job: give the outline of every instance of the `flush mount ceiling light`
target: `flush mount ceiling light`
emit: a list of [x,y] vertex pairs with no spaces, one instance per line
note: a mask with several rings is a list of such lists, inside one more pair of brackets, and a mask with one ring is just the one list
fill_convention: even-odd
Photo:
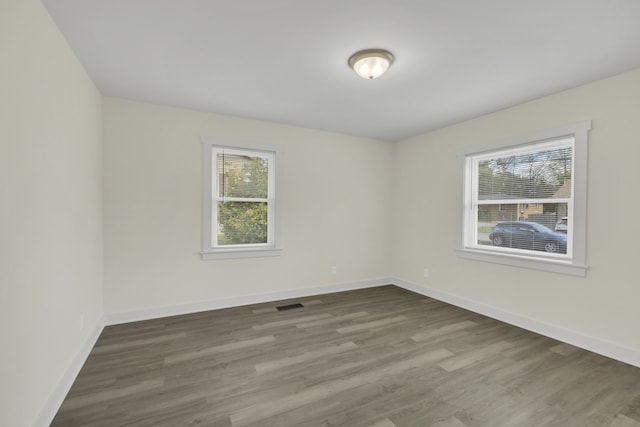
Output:
[[377,78],[384,74],[389,67],[393,63],[394,57],[390,52],[382,49],[367,49],[356,52],[349,58],[348,63],[351,68],[360,76],[369,80]]

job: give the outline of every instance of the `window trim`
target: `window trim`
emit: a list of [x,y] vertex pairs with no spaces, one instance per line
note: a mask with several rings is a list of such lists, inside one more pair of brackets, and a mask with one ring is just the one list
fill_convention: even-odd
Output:
[[[282,150],[279,146],[240,141],[236,141],[204,136],[201,138],[203,161],[202,224],[202,251],[200,252],[202,260],[211,260],[278,256],[283,252],[282,239],[282,203],[281,190]],[[267,245],[215,246],[212,238],[214,210],[213,204],[215,200],[213,196],[213,156],[215,148],[227,148],[232,150],[253,151],[263,153],[267,152],[273,154],[273,165],[269,165],[270,171],[273,175],[273,194],[268,198],[273,199],[272,215],[269,219],[269,233],[273,243]]]
[[[459,150],[457,162],[457,188],[456,201],[457,211],[455,252],[458,257],[469,259],[584,277],[588,268],[586,259],[587,181],[588,155],[588,133],[591,128],[591,121],[587,120],[555,128],[530,133],[485,144],[468,147]],[[467,201],[473,180],[466,163],[469,157],[507,149],[515,149],[542,142],[568,136],[574,136],[573,168],[574,167],[572,179],[573,191],[572,245],[573,255],[570,259],[557,259],[533,255],[529,252],[522,254],[496,252],[474,247],[468,247],[465,243],[465,234]]]

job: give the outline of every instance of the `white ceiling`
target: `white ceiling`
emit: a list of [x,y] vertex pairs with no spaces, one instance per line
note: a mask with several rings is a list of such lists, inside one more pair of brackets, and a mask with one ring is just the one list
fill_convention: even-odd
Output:
[[[104,96],[106,95],[394,141],[468,119],[631,69],[640,67],[640,0],[195,0],[42,0]],[[365,48],[384,48],[395,54],[395,62],[384,76],[371,82],[360,78],[346,65],[350,54]]]

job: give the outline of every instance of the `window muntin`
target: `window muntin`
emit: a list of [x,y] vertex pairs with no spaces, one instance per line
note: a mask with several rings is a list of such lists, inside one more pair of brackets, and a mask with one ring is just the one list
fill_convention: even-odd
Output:
[[[588,133],[591,128],[591,121],[584,121],[477,146],[468,147],[461,150],[458,156],[458,193],[457,197],[458,225],[456,232],[456,253],[457,257],[580,276],[584,276],[588,268],[586,264],[586,231],[588,143]],[[538,244],[526,245],[520,242],[497,245],[489,238],[492,230],[499,222],[537,222],[551,230],[556,248],[552,245],[545,247]],[[506,172],[519,177],[506,184],[502,178],[509,176]],[[525,166],[533,168],[524,175]],[[496,173],[497,169],[506,173],[501,176]],[[562,178],[562,185],[559,179],[550,179],[554,176]]]

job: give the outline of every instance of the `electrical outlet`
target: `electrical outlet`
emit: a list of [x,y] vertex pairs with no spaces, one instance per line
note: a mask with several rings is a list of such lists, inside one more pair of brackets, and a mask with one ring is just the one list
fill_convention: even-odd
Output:
[[424,278],[428,278],[429,276],[429,271],[426,267],[423,271],[423,274]]
[[333,273],[333,275],[337,274],[337,266],[331,266],[330,271],[332,275]]

